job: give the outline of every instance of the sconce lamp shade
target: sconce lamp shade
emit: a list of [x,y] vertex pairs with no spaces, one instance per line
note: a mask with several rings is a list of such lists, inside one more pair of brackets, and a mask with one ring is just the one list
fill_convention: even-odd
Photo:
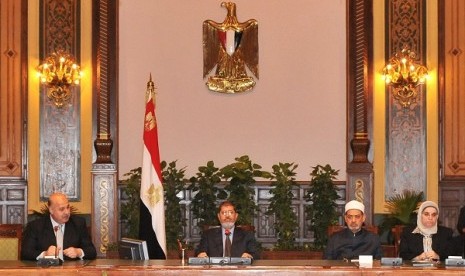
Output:
[[40,79],[40,82],[47,87],[47,95],[49,99],[53,101],[55,105],[59,108],[63,107],[64,104],[68,103],[71,97],[71,93],[70,88],[74,86],[79,85],[81,77],[80,67],[75,62],[74,58],[69,54],[61,50],[59,50],[46,58],[42,64],[37,67],[38,74]]
[[427,67],[416,63],[415,60],[415,53],[407,49],[403,49],[401,52],[397,53],[390,59],[388,64],[383,68],[383,77],[386,84],[393,87],[393,96],[399,103],[402,107],[406,108],[416,101],[417,95],[417,86],[425,83],[428,76],[428,71]]

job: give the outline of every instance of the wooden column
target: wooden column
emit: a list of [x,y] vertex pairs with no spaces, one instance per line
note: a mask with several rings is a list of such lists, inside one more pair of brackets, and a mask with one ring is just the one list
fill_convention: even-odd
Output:
[[93,201],[92,212],[92,237],[97,250],[98,257],[106,257],[107,250],[109,243],[117,242],[118,237],[117,178],[117,158],[116,147],[112,146],[116,144],[117,106],[116,100],[118,95],[117,84],[118,53],[117,51],[118,35],[117,25],[118,1],[106,0],[95,0],[93,4],[93,63],[93,76],[94,82],[93,89],[94,135],[95,139],[94,144],[95,148],[94,161],[92,169]]
[[365,204],[366,216],[366,223],[370,225],[373,221],[373,167],[369,160],[370,146],[370,139],[372,136],[372,131],[368,129],[368,125],[371,125],[372,116],[367,116],[371,112],[372,90],[372,50],[373,46],[372,37],[373,24],[372,13],[372,0],[347,0],[348,22],[347,32],[348,44],[347,65],[348,121],[348,126],[347,141],[349,141],[347,159],[347,201],[357,199]]

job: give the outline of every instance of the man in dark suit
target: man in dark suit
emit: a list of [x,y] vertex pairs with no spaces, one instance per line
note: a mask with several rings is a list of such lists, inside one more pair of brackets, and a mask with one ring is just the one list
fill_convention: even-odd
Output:
[[[235,226],[235,223],[238,217],[235,207],[231,202],[225,201],[219,206],[218,218],[221,224],[221,227],[213,228],[206,231],[202,234],[201,240],[195,252],[197,257],[239,257],[259,259],[257,242],[256,241],[253,232],[247,231]],[[232,245],[228,246],[228,238],[230,239]]]
[[[66,195],[59,193],[54,193],[49,197],[48,204],[50,215],[30,222],[24,231],[21,246],[21,260],[37,260],[46,256],[63,256],[64,260],[91,259],[96,259],[96,250],[92,242],[87,229],[85,220],[80,217],[70,215],[70,206]],[[62,246],[58,246],[58,235],[62,235]]]

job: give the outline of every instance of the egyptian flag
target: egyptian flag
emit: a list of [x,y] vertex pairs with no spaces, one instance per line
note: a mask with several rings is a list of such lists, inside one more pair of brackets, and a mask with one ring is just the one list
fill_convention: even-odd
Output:
[[140,211],[139,238],[142,240],[146,240],[150,259],[166,259],[166,239],[165,222],[164,199],[164,193],[162,181],[158,142],[157,122],[155,114],[155,91],[154,84],[150,75],[150,79],[147,85],[146,106],[144,125],[144,132],[143,136],[144,144],[143,159],[140,195],[141,200]]

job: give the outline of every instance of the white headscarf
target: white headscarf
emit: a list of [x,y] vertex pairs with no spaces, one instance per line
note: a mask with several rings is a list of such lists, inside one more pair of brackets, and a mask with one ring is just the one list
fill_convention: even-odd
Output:
[[437,232],[437,220],[436,223],[433,227],[429,228],[425,227],[422,222],[421,217],[424,210],[429,207],[432,207],[436,209],[438,216],[439,214],[439,210],[438,206],[435,202],[431,201],[424,201],[420,206],[417,217],[417,227],[414,231],[414,232],[424,234],[422,235],[427,236],[438,233]]
[[420,206],[417,216],[417,226],[414,230],[413,233],[419,233],[423,235],[423,248],[425,252],[431,251],[432,249],[432,235],[437,233],[437,220],[436,223],[433,227],[428,228],[423,225],[421,218],[423,212],[426,208],[431,207],[435,208],[437,212],[438,216],[439,214],[439,210],[438,206],[435,202],[429,201],[424,201]]

